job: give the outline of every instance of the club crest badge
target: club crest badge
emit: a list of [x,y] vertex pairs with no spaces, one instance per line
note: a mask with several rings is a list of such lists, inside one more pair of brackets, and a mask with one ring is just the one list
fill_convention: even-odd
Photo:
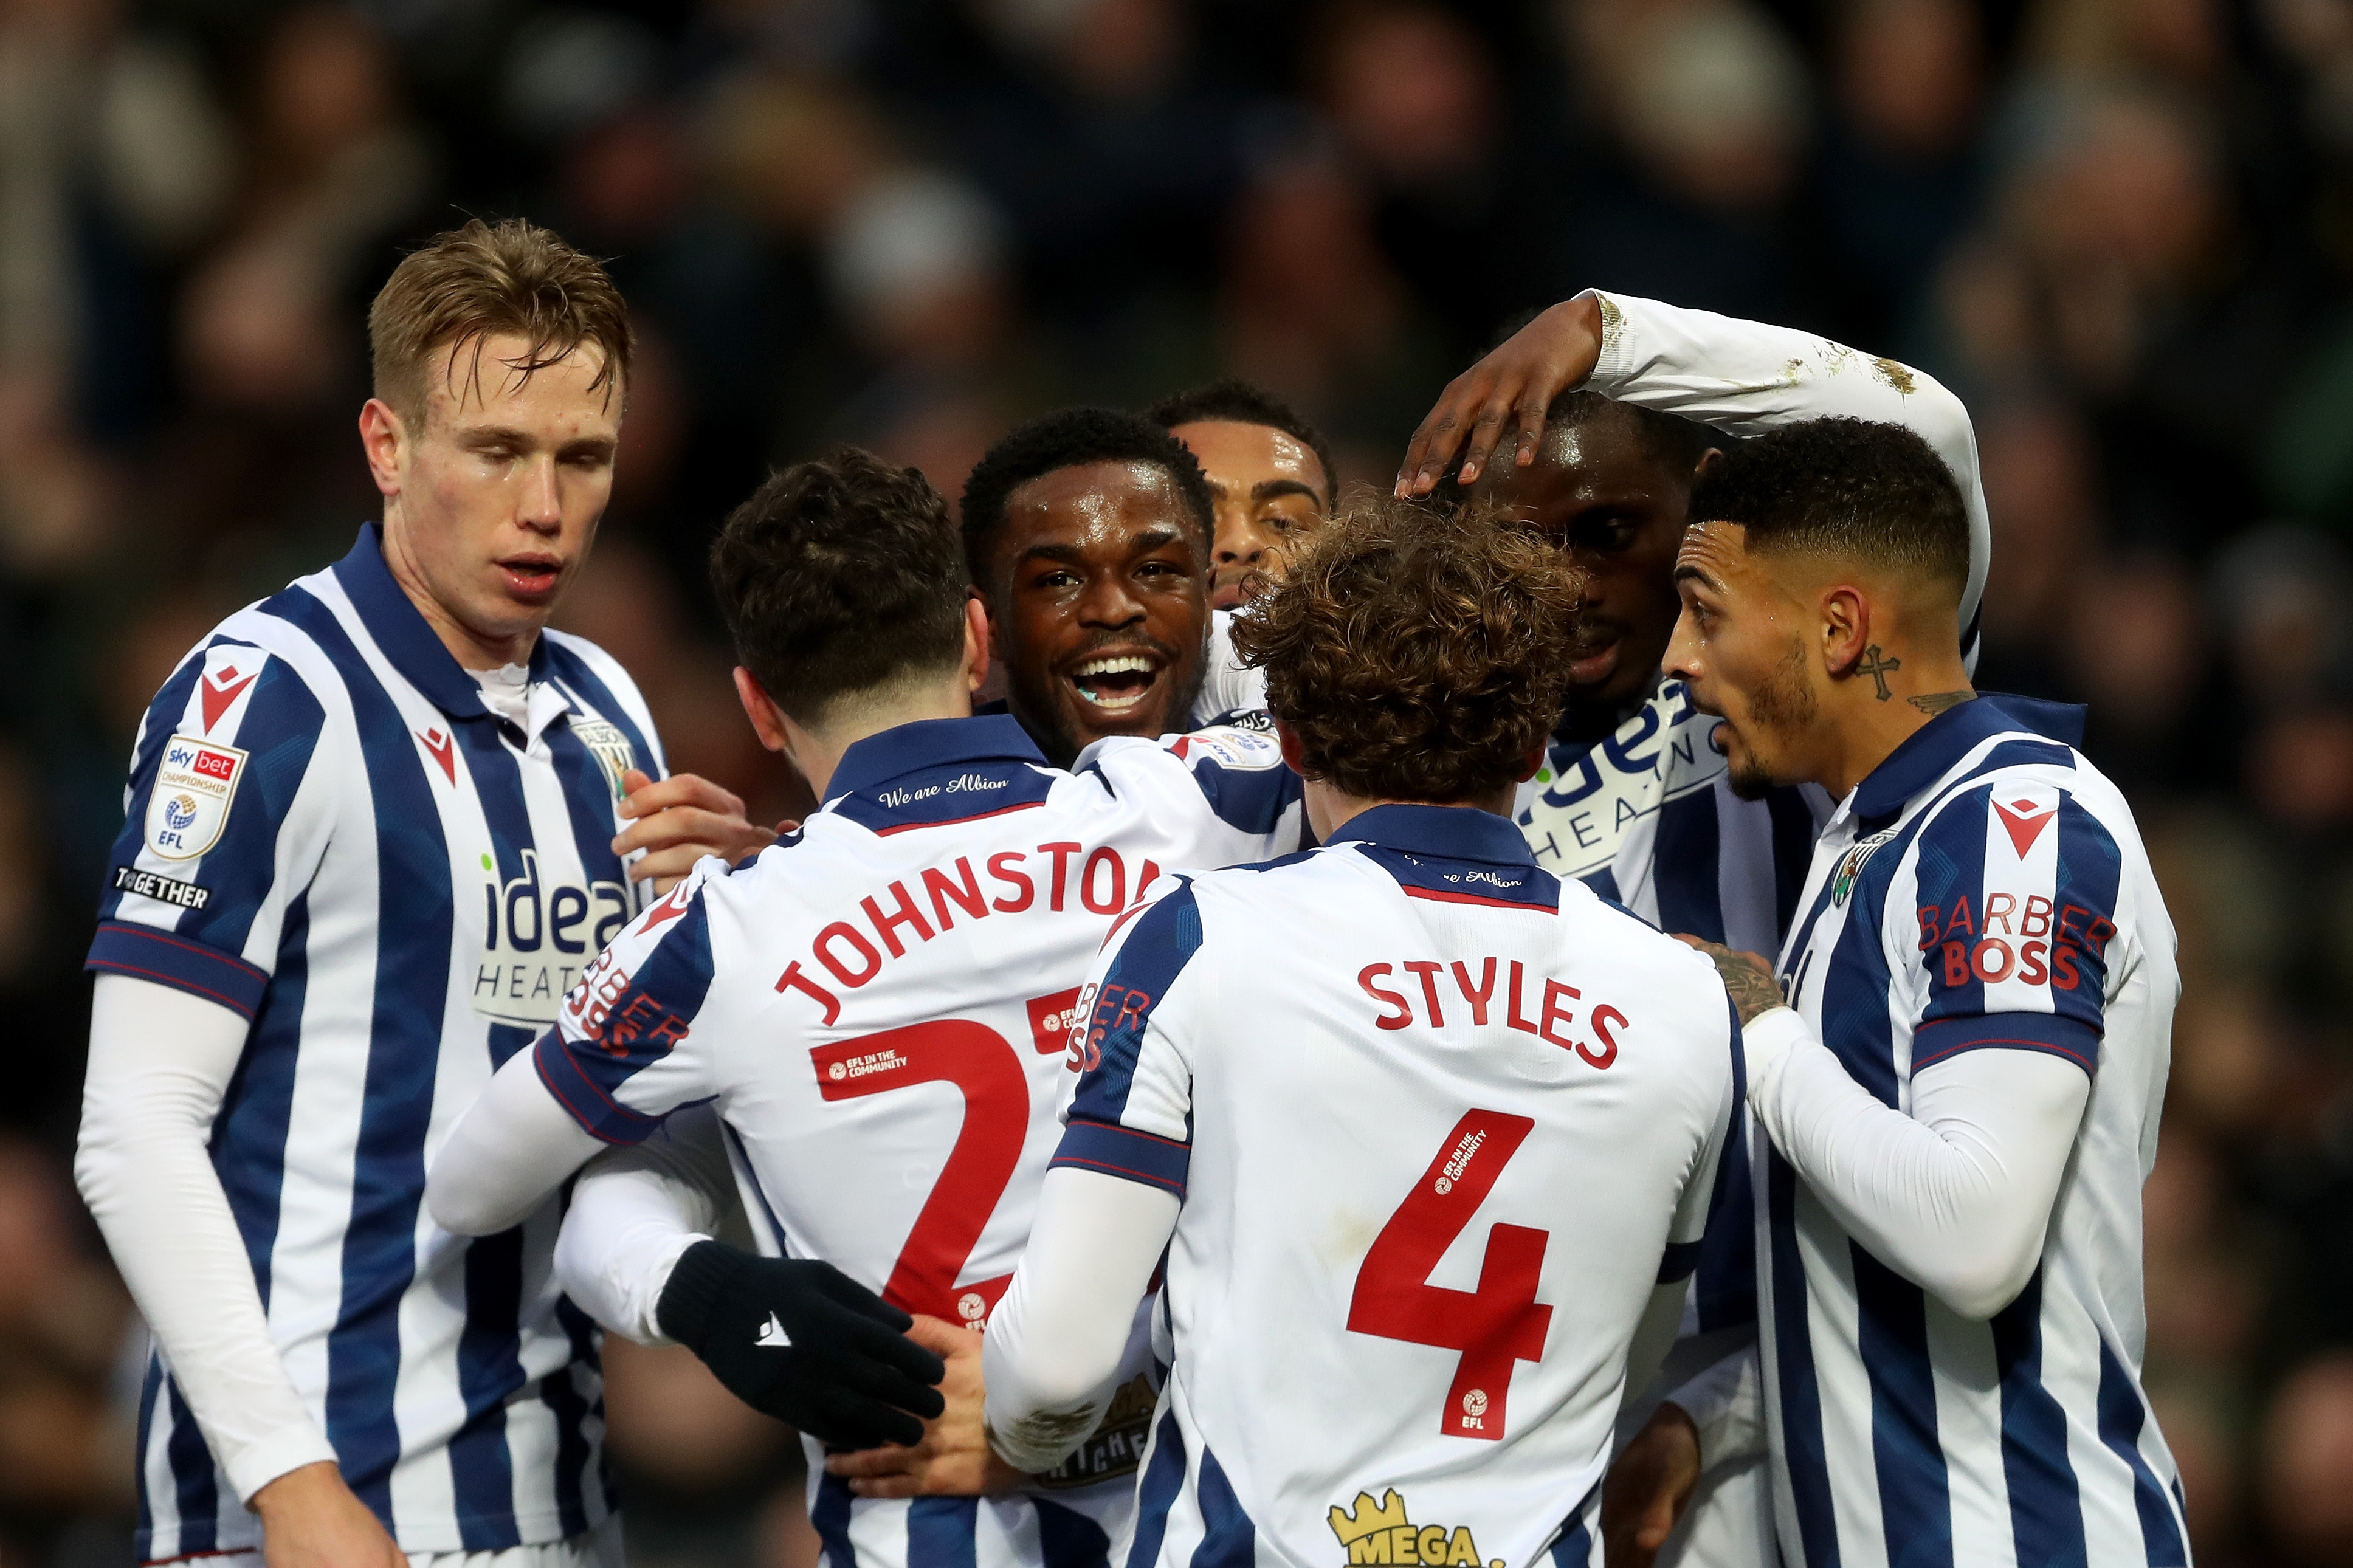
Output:
[[151,795],[145,826],[148,849],[167,860],[191,860],[211,850],[223,832],[248,753],[241,749],[174,733],[167,742]]
[[1834,877],[1831,887],[1831,900],[1834,906],[1842,907],[1852,893],[1856,880],[1863,868],[1874,853],[1895,837],[1897,829],[1889,828],[1861,840],[1849,850]]
[[621,728],[605,721],[586,717],[575,712],[568,722],[573,734],[595,755],[617,800],[626,793],[621,784],[626,772],[639,766],[632,742]]

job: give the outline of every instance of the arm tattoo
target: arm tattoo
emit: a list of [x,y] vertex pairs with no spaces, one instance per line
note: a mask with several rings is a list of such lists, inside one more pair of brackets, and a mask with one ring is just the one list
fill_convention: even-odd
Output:
[[1744,1026],[1765,1012],[1786,1005],[1778,984],[1750,955],[1736,952],[1723,945],[1710,942],[1702,945],[1715,964]]
[[1909,703],[1925,713],[1933,716],[1974,699],[1976,694],[1973,690],[1961,689],[1925,695],[1914,695],[1907,698]]
[[1886,679],[1887,673],[1901,669],[1901,659],[1894,658],[1883,658],[1881,646],[1874,644],[1867,647],[1864,658],[1854,666],[1857,673],[1870,676],[1874,680],[1876,700],[1883,702],[1891,699],[1894,694]]

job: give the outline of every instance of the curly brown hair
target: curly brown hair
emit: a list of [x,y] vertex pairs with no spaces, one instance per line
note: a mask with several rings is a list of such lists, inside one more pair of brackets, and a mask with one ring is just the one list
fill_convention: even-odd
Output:
[[1300,552],[1285,579],[1233,622],[1233,642],[1245,663],[1266,670],[1271,710],[1300,737],[1307,775],[1364,798],[1447,803],[1479,800],[1515,783],[1559,716],[1565,697],[1583,579],[1564,555],[1500,507],[1479,501],[1450,512],[1380,495],[1356,505]]

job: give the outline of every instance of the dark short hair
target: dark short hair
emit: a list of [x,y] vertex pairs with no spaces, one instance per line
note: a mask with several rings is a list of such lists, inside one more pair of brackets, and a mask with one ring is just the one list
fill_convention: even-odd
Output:
[[1710,465],[1694,484],[1688,510],[1692,521],[1737,523],[1746,529],[1745,547],[1756,553],[1811,552],[1893,572],[1914,583],[1950,589],[1957,605],[1970,571],[1969,529],[1962,493],[1950,469],[1922,437],[1904,426],[1833,416],[1794,424],[1740,443]]
[[1194,455],[1163,427],[1141,416],[1107,408],[1082,406],[1052,412],[1024,423],[987,449],[966,480],[961,504],[964,547],[971,581],[987,590],[990,558],[1002,531],[1006,503],[1011,491],[1029,481],[1065,468],[1100,462],[1144,461],[1167,470],[1206,545],[1214,534],[1214,503],[1205,477]]
[[1338,472],[1331,448],[1320,432],[1288,404],[1270,393],[1236,378],[1224,378],[1159,399],[1146,410],[1146,417],[1170,431],[1181,425],[1208,421],[1222,421],[1269,427],[1293,437],[1315,455],[1324,475],[1324,507],[1328,511],[1336,505]]
[[832,701],[911,674],[952,667],[961,658],[967,587],[957,530],[939,492],[915,468],[897,467],[855,447],[843,446],[774,474],[730,515],[711,549],[711,581],[739,658],[782,710],[802,723],[821,721]]
[[1558,718],[1567,692],[1583,581],[1566,555],[1501,508],[1482,501],[1455,512],[1381,495],[1368,498],[1302,548],[1284,578],[1232,623],[1233,643],[1245,663],[1265,669],[1270,710],[1299,736],[1306,774],[1358,796],[1430,802],[1473,800],[1514,784]]

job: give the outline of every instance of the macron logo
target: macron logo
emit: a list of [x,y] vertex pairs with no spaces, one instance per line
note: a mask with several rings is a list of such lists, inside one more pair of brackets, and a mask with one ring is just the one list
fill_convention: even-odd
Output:
[[756,1334],[755,1346],[766,1348],[789,1348],[792,1342],[776,1314],[773,1310]]
[[2023,859],[2055,815],[2054,806],[2029,800],[2021,800],[2014,803],[1994,802],[1994,809],[2005,827],[2020,858]]
[[437,727],[427,731],[417,731],[417,737],[441,768],[452,786],[455,781],[453,737]]
[[199,690],[204,728],[207,734],[225,712],[257,678],[258,672],[240,677],[235,666],[228,666],[200,682]]

